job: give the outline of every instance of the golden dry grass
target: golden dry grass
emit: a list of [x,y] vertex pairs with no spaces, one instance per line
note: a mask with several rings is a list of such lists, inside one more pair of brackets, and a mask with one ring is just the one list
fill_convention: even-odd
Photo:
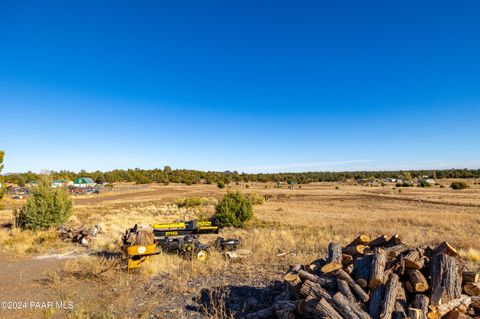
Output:
[[[67,282],[76,287],[90,286],[87,290],[93,297],[108,300],[110,305],[108,309],[101,309],[90,302],[88,297],[77,294],[68,296],[76,299],[77,309],[67,314],[72,318],[89,318],[91,313],[108,318],[118,317],[127,318],[134,313],[146,318],[155,305],[137,307],[133,302],[138,289],[131,289],[143,284],[150,293],[147,298],[156,298],[157,304],[162,302],[162,295],[178,296],[197,293],[200,288],[222,284],[227,287],[234,280],[246,285],[257,285],[259,278],[266,281],[277,279],[291,264],[308,263],[323,255],[328,242],[335,241],[346,244],[360,233],[367,233],[373,236],[384,234],[398,234],[408,243],[433,245],[445,240],[460,249],[461,256],[467,260],[470,268],[480,268],[480,242],[478,238],[478,226],[480,222],[480,186],[471,182],[471,188],[461,191],[454,191],[448,188],[411,188],[377,187],[369,187],[330,183],[303,185],[292,190],[285,188],[275,188],[273,184],[250,183],[247,189],[244,184],[231,186],[231,190],[239,190],[246,193],[255,192],[266,196],[268,200],[262,205],[255,205],[256,218],[244,229],[225,228],[220,235],[226,237],[241,238],[244,248],[251,251],[249,258],[239,261],[226,259],[218,252],[213,252],[205,263],[169,254],[163,254],[153,257],[138,273],[126,274],[123,260],[91,257],[70,260],[46,275],[50,286],[68,294]],[[177,220],[185,220],[211,215],[214,210],[213,204],[227,192],[210,185],[185,186],[170,185],[165,187],[156,186],[148,193],[137,192],[131,196],[102,197],[101,201],[86,202],[76,206],[76,213],[69,223],[74,224],[102,225],[103,231],[93,242],[90,251],[114,253],[120,251],[120,239],[126,229],[137,223],[147,224]],[[0,250],[28,255],[75,248],[72,244],[60,242],[51,231],[33,233],[2,229],[0,233]],[[176,204],[191,196],[206,198],[200,207],[179,208]],[[228,318],[220,303],[216,313],[210,313],[211,318]],[[8,222],[8,210],[0,214],[0,222]],[[174,318],[185,318],[185,314],[180,310],[174,313]],[[216,236],[204,236],[201,241],[213,241]],[[195,284],[201,278],[202,287]],[[450,181],[441,181],[442,184],[449,185]]]

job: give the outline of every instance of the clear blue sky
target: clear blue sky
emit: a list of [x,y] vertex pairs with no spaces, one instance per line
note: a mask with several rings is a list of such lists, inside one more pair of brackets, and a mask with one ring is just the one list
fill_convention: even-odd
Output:
[[480,167],[480,1],[117,1],[0,1],[0,148],[6,151],[5,172],[71,169],[153,168],[165,166],[206,170],[283,171]]

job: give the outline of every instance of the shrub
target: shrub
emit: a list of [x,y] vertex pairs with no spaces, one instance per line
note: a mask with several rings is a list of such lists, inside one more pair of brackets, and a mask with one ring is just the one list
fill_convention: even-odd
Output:
[[432,185],[426,181],[422,180],[418,185],[418,186],[423,187],[429,187]]
[[239,192],[229,193],[226,195],[224,197],[216,207],[214,217],[218,219],[222,225],[226,226],[230,226],[243,227],[245,222],[253,218],[253,210],[251,201],[246,197]]
[[397,187],[410,187],[414,186],[412,184],[407,182],[402,182],[404,183],[396,183],[395,187],[396,186]]
[[212,198],[208,198],[202,197],[204,198],[198,197],[188,197],[190,198],[181,199],[177,200],[176,203],[179,208],[182,207],[190,208],[195,207],[202,206],[206,206],[217,203],[216,202],[216,200]]
[[73,212],[73,202],[64,189],[54,189],[50,188],[47,182],[42,182],[40,186],[35,188],[32,190],[24,207],[18,212],[16,224],[23,228],[35,230],[38,229],[46,229],[52,226],[57,226],[67,221]]
[[440,185],[439,189],[440,188],[445,188],[445,186],[444,185]]
[[251,186],[247,184],[245,186],[247,189]]
[[225,183],[222,181],[218,181],[217,186],[220,190],[221,189],[225,188]]
[[265,200],[265,197],[255,192],[254,193],[248,194],[247,197],[253,205],[259,205],[264,204]]
[[466,183],[462,182],[452,182],[450,186],[453,190],[460,190],[468,188],[468,185]]

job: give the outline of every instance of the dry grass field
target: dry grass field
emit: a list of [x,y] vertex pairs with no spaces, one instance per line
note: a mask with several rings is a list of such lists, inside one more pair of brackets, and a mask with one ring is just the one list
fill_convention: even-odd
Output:
[[[414,244],[434,244],[444,240],[459,248],[469,268],[480,269],[480,186],[476,180],[469,180],[470,189],[454,191],[448,187],[451,181],[444,180],[439,183],[447,187],[413,188],[374,187],[329,183],[322,183],[297,186],[293,189],[277,188],[272,184],[233,185],[229,191],[255,192],[268,198],[264,204],[254,206],[256,218],[244,229],[224,228],[219,236],[242,239],[242,248],[252,251],[248,258],[237,260],[226,259],[218,252],[212,252],[209,260],[202,262],[166,254],[156,256],[137,272],[129,274],[125,271],[125,262],[120,255],[120,239],[125,230],[137,223],[165,222],[211,216],[214,210],[214,205],[228,190],[218,190],[215,185],[183,185],[153,186],[148,190],[128,193],[75,198],[75,213],[69,224],[101,224],[103,231],[88,248],[60,241],[55,231],[32,232],[6,228],[0,229],[0,268],[2,272],[0,294],[4,300],[23,301],[64,301],[73,303],[73,307],[62,310],[0,310],[0,317],[14,318],[238,318],[268,296],[267,289],[292,264],[309,263],[325,253],[325,248],[331,240],[345,245],[360,232],[374,235],[398,233],[406,242]],[[187,197],[203,198],[204,205],[187,209],[176,204]],[[0,211],[0,224],[7,224],[11,219],[11,209]],[[229,315],[224,307],[237,304]],[[207,235],[201,240],[212,241],[216,237]],[[7,208],[11,208],[12,202],[7,202]]]

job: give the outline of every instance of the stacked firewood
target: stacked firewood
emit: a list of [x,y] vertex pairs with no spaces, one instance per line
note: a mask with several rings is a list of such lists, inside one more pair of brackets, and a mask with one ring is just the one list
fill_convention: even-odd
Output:
[[413,319],[462,318],[480,318],[480,285],[478,273],[465,270],[456,250],[445,241],[435,248],[427,246],[417,247],[403,243],[397,235],[390,237],[384,235],[372,240],[370,236],[362,234],[356,238],[348,245],[344,247],[337,243],[329,243],[327,256],[307,265],[292,266],[289,272],[284,275],[285,289],[282,294],[277,296],[271,306],[248,315],[247,319],[259,319],[272,318],[287,319],[302,318],[393,319],[408,318]]
[[68,241],[76,243],[79,243],[84,246],[88,246],[90,243],[90,239],[97,236],[97,234],[101,232],[101,228],[100,225],[95,225],[92,227],[85,225],[81,225],[77,226],[67,227],[64,224],[59,230],[59,237],[64,241]]

